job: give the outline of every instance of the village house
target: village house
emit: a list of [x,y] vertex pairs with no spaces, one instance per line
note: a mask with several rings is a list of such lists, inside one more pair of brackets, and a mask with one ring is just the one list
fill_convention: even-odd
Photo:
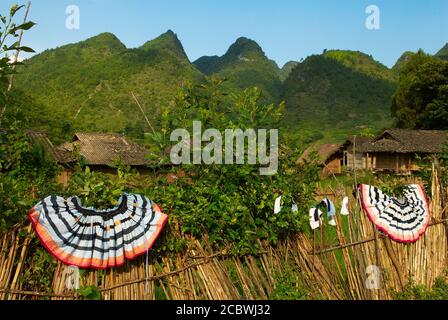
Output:
[[63,167],[63,169],[58,179],[59,183],[66,185],[75,165],[79,160],[84,166],[88,166],[92,171],[115,174],[117,169],[112,168],[118,164],[129,166],[143,174],[148,173],[150,162],[146,157],[149,152],[136,143],[129,141],[126,137],[117,134],[95,133],[76,133],[73,138],[72,142],[67,142],[59,146],[55,147],[48,137],[46,133],[29,131],[28,136],[34,141],[42,145],[51,159]]
[[367,165],[367,161],[365,153],[362,152],[362,146],[373,138],[357,136],[354,136],[346,141],[340,148],[341,166],[344,170],[348,171],[352,171],[360,169],[365,169]]
[[70,164],[76,163],[79,159],[83,165],[88,166],[93,171],[113,174],[117,171],[113,167],[119,164],[132,167],[143,174],[148,172],[148,165],[151,163],[146,159],[148,151],[136,143],[129,141],[124,135],[105,133],[76,133],[73,138],[72,142],[67,142],[55,148],[55,152],[64,155],[65,162],[57,161],[66,168],[61,178],[63,185],[67,181],[71,172]]
[[371,170],[377,172],[391,172],[404,174],[408,174],[420,170],[418,157],[423,158],[438,153],[443,152],[446,145],[448,135],[448,131],[424,130],[392,129],[388,129],[375,138],[360,145],[359,149],[364,155],[365,169]]
[[367,170],[375,172],[388,172],[400,174],[409,174],[420,170],[419,160],[428,156],[439,153],[443,151],[447,142],[448,135],[448,131],[424,130],[394,129],[387,129],[375,138],[361,137],[352,137],[342,144],[331,144],[313,145],[306,149],[297,162],[301,163],[312,160],[313,151],[317,153],[317,164],[322,168],[321,177],[326,177],[356,170]]
[[[321,178],[327,177],[333,175],[340,174],[342,169],[341,154],[340,150],[342,146],[341,144],[326,144],[318,145],[314,144],[307,148],[299,159],[298,158],[297,164],[301,164],[315,160],[320,168],[321,166]],[[316,154],[317,159],[313,159],[313,154]]]

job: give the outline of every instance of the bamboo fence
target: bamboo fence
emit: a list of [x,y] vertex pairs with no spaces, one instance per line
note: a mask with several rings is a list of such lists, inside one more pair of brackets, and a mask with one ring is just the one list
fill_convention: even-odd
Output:
[[[80,283],[81,287],[96,286],[100,292],[103,300],[152,300],[157,299],[180,300],[259,300],[270,299],[278,284],[279,277],[290,272],[307,292],[306,299],[393,299],[393,292],[402,290],[410,281],[430,287],[437,277],[443,275],[447,265],[447,251],[446,210],[442,209],[444,202],[436,171],[434,171],[432,186],[431,209],[431,224],[424,236],[415,244],[402,244],[394,243],[377,231],[351,198],[351,214],[347,217],[337,216],[338,227],[323,226],[320,231],[310,235],[298,234],[280,242],[276,246],[260,243],[262,250],[257,254],[237,257],[225,252],[214,252],[210,247],[206,238],[192,241],[187,251],[168,257],[156,257],[151,254],[148,265],[144,256],[121,267],[104,271],[88,270],[81,272]],[[34,300],[38,299],[65,300],[81,299],[76,291],[67,289],[67,267],[53,259],[39,269],[35,266],[39,262],[38,249],[42,250],[30,226],[17,226],[0,238],[0,300]],[[326,195],[334,201],[347,194],[347,190],[340,189]],[[373,288],[368,282],[373,279],[377,282]],[[375,278],[370,273],[379,271]],[[50,280],[41,284],[46,276]]]

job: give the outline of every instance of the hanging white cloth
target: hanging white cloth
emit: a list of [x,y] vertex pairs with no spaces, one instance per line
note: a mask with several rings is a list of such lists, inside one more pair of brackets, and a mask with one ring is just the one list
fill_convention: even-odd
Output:
[[80,287],[80,277],[79,268],[75,266],[67,266],[64,271],[66,275],[66,288],[69,290],[78,290]]
[[294,202],[292,205],[291,209],[293,213],[297,213],[299,211],[298,209],[298,205]]
[[345,216],[349,215],[349,211],[348,207],[349,201],[349,199],[346,195],[342,201],[341,207],[341,211],[340,214]]
[[323,212],[316,208],[311,208],[309,212],[310,224],[312,230],[318,229],[322,224],[322,218]]
[[281,209],[282,209],[281,205],[281,201],[282,197],[281,196],[279,197],[275,200],[274,209],[274,214],[276,214],[280,213]]

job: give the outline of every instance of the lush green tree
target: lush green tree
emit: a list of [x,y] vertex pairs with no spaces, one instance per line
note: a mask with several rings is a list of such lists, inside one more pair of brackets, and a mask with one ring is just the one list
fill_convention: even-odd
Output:
[[399,77],[399,84],[392,103],[392,111],[397,121],[398,126],[406,128],[423,129],[448,129],[448,62],[442,60],[419,51],[418,53],[411,56],[401,70]]
[[34,52],[30,47],[22,46],[19,39],[20,35],[24,30],[28,30],[34,26],[33,22],[29,21],[19,24],[15,22],[17,13],[24,7],[16,4],[10,7],[9,15],[4,15],[0,14],[0,111],[0,117],[2,117],[5,111],[5,107],[7,100],[7,94],[10,89],[9,86],[11,77],[16,71],[15,67],[21,63],[16,59],[16,55],[12,55],[9,53],[13,52],[17,53],[21,51],[28,52]]
[[48,158],[41,146],[33,144],[29,141],[24,133],[15,129],[13,124],[22,119],[18,106],[25,103],[26,97],[21,96],[20,93],[11,88],[11,78],[16,72],[16,66],[21,64],[16,57],[20,51],[29,52],[34,52],[30,47],[22,46],[20,40],[23,32],[33,27],[35,23],[28,21],[17,23],[17,15],[25,6],[12,5],[7,15],[0,14],[0,122],[7,108],[14,109],[16,113],[16,118],[7,123],[7,131],[4,122],[0,137],[0,229],[7,227],[21,219],[30,207],[33,201],[33,197],[37,197],[41,191],[45,193],[54,183],[49,183],[48,178],[54,181],[55,167],[48,162]]
[[0,139],[0,230],[3,230],[18,222],[22,221],[31,207],[40,199],[57,190],[56,177],[58,170],[56,166],[49,157],[44,147],[32,140],[24,133],[20,130],[11,128],[7,131],[1,132]]

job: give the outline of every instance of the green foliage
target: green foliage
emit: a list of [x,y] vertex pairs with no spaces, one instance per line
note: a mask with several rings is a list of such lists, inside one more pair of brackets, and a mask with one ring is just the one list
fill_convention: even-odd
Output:
[[88,207],[94,207],[98,209],[106,209],[117,204],[120,195],[126,192],[126,180],[129,174],[129,168],[117,167],[117,177],[98,172],[92,172],[88,166],[83,169],[80,166],[70,178],[68,188],[66,192],[67,195],[78,195],[83,202],[83,206]]
[[407,128],[420,129],[448,129],[448,62],[430,56],[420,51],[412,56],[402,69],[400,73],[398,88],[393,98],[392,109],[394,116],[396,117],[398,126]]
[[[256,168],[245,166],[238,167],[234,166],[211,167],[194,170],[193,182],[182,180],[162,188],[153,189],[152,196],[161,204],[165,211],[178,221],[182,234],[201,238],[204,233],[208,235],[210,243],[217,248],[227,248],[236,254],[242,254],[256,252],[260,249],[259,240],[267,240],[274,243],[292,233],[300,231],[305,224],[305,215],[291,212],[292,199],[303,209],[312,202],[313,182],[305,175],[310,173],[289,172],[282,171],[272,179],[260,176]],[[273,215],[273,205],[274,199],[282,193],[285,207],[279,215]]]
[[400,292],[395,292],[394,299],[399,300],[448,300],[448,282],[446,277],[440,277],[436,279],[434,284],[430,289],[422,285],[417,285],[412,282],[408,283],[404,290]]
[[[260,248],[260,240],[266,240],[273,244],[292,233],[300,231],[306,223],[306,215],[292,212],[291,205],[294,200],[300,208],[307,208],[312,202],[315,185],[318,179],[319,169],[314,166],[297,167],[295,163],[298,155],[284,145],[281,149],[279,157],[280,164],[278,174],[272,177],[260,175],[258,166],[246,165],[184,165],[171,169],[169,173],[179,177],[174,183],[167,183],[162,166],[153,168],[159,175],[145,177],[126,171],[114,177],[85,170],[76,172],[71,180],[67,194],[81,194],[86,203],[100,206],[114,203],[114,197],[123,192],[133,192],[146,195],[160,205],[170,218],[167,231],[157,244],[156,250],[172,252],[183,250],[191,237],[200,239],[206,234],[209,242],[215,249],[224,249],[235,254],[243,254],[257,252]],[[212,126],[220,131],[226,128],[265,128],[276,127],[281,120],[283,113],[283,105],[265,104],[260,103],[260,92],[255,89],[247,89],[239,95],[232,95],[230,106],[225,114],[220,111],[219,101],[222,97],[219,80],[205,85],[189,87],[180,92],[175,101],[162,119],[162,130],[156,135],[146,135],[150,145],[157,145],[153,152],[161,152],[172,144],[169,140],[169,134],[173,128],[181,127],[190,128],[193,120],[201,120],[205,129]],[[283,196],[284,208],[280,214],[274,215],[274,201],[279,195]]]
[[[222,247],[231,245],[233,252],[244,253],[256,251],[259,239],[266,239],[273,243],[290,233],[300,230],[303,220],[301,216],[292,212],[290,208],[293,200],[301,207],[306,207],[311,200],[318,174],[316,167],[298,168],[295,164],[296,155],[285,146],[280,153],[280,165],[278,174],[272,177],[260,176],[258,166],[242,165],[219,165],[188,167],[184,170],[192,171],[191,181],[182,178],[177,185],[168,186],[160,197],[170,212],[176,212],[182,232],[199,237],[207,231],[211,243]],[[190,127],[193,120],[201,120],[204,126],[211,126],[222,131],[226,128],[269,128],[278,126],[283,114],[283,105],[265,104],[260,103],[261,96],[259,90],[249,88],[238,95],[231,95],[232,102],[227,110],[226,114],[221,113],[215,99],[219,100],[220,94],[215,82],[208,87],[190,88],[177,102],[173,108],[182,112],[169,112],[172,116],[171,123],[185,124],[185,128]],[[279,195],[283,195],[286,206],[280,215],[273,215],[273,200]]]
[[1,134],[0,141],[0,230],[4,230],[14,224],[21,221],[26,218],[26,214],[33,205],[36,200],[52,193],[57,187],[55,182],[55,178],[58,170],[56,165],[50,160],[42,145],[31,142],[27,135],[17,130],[10,130]]
[[248,88],[257,87],[261,92],[261,101],[268,103],[278,103],[281,98],[285,98],[287,111],[283,126],[283,131],[289,131],[294,146],[322,139],[343,140],[346,136],[367,127],[377,130],[391,124],[390,107],[390,98],[394,90],[395,74],[365,54],[346,51],[326,51],[323,55],[311,57],[301,63],[293,62],[286,65],[282,71],[265,54],[256,42],[245,38],[238,39],[223,56],[202,57],[191,65],[178,38],[172,31],[168,32],[136,49],[127,49],[113,34],[105,33],[81,42],[46,51],[28,60],[17,77],[17,88],[18,104],[27,108],[9,108],[6,120],[19,119],[24,127],[47,131],[56,142],[63,142],[70,138],[74,131],[98,131],[123,133],[140,141],[150,131],[130,93],[136,94],[157,133],[172,98],[187,83],[203,84],[206,76],[219,77],[227,94],[220,99],[221,111],[225,112],[226,107],[231,106],[232,96]]
[[280,74],[281,80],[284,81],[288,78],[289,74],[293,71],[292,70],[300,63],[296,61],[288,61],[282,68]]
[[18,39],[20,32],[28,30],[35,25],[32,21],[28,21],[18,25],[15,21],[16,14],[25,6],[20,6],[16,4],[11,6],[9,13],[9,15],[4,15],[0,14],[0,105],[3,107],[6,102],[7,94],[7,89],[9,82],[9,77],[16,72],[14,67],[22,63],[16,61],[10,61],[9,53],[13,51],[35,52],[31,48],[20,45]]
[[288,265],[286,265],[286,269],[284,272],[278,273],[274,275],[275,286],[273,291],[270,297],[271,300],[307,300],[311,298],[310,293],[303,285],[298,275],[300,274],[300,270],[294,270]]
[[419,167],[422,168],[416,175],[424,182],[425,190],[427,194],[431,194],[432,182],[432,163],[438,171],[438,178],[440,183],[445,186],[448,185],[448,144],[444,145],[442,150],[439,154],[422,157],[417,157]]
[[392,69],[397,76],[399,76],[400,72],[402,71],[404,67],[411,58],[415,53],[414,52],[406,51],[406,52],[402,54],[402,56],[398,59],[396,63],[393,67]]
[[394,74],[386,67],[380,63],[374,60],[372,56],[363,53],[358,51],[334,50],[329,50],[324,53],[323,56],[337,61],[346,67],[350,69],[367,75],[373,78],[386,80],[390,81],[394,79]]
[[353,134],[367,127],[377,131],[390,124],[391,120],[390,109],[390,100],[395,88],[395,79],[391,71],[368,56],[358,52],[342,51],[328,51],[323,54],[308,57],[304,62],[300,63],[293,69],[288,78],[284,83],[283,97],[286,103],[286,114],[284,123],[287,128],[308,140],[307,136],[311,136],[317,131],[336,140],[345,140],[348,134]]
[[[342,186],[349,188],[354,192],[356,184],[363,184],[374,185],[387,194],[393,196],[401,197],[403,193],[403,187],[409,183],[409,177],[400,177],[395,175],[374,173],[368,169],[363,171],[359,170],[358,169],[356,179],[352,172],[346,175],[337,176],[337,180],[333,177],[329,177],[320,181],[319,185],[321,189],[336,189]],[[420,178],[420,173],[416,175]]]
[[43,292],[52,292],[53,273],[56,269],[57,263],[53,257],[43,247],[39,246],[37,237],[33,239],[33,243],[36,247],[32,255],[27,255],[24,271],[21,275],[20,281],[24,290]]
[[363,137],[373,138],[375,137],[377,133],[371,128],[363,128],[360,133],[360,136]]
[[151,41],[149,41],[142,46],[142,49],[146,51],[151,51],[153,50],[158,51],[163,54],[173,54],[178,58],[182,60],[187,60],[188,58],[181,43],[177,37],[177,36],[172,30],[168,30],[168,31],[157,38]]
[[95,286],[86,286],[88,287],[83,287],[77,290],[78,294],[86,300],[101,300],[101,294],[97,287]]

